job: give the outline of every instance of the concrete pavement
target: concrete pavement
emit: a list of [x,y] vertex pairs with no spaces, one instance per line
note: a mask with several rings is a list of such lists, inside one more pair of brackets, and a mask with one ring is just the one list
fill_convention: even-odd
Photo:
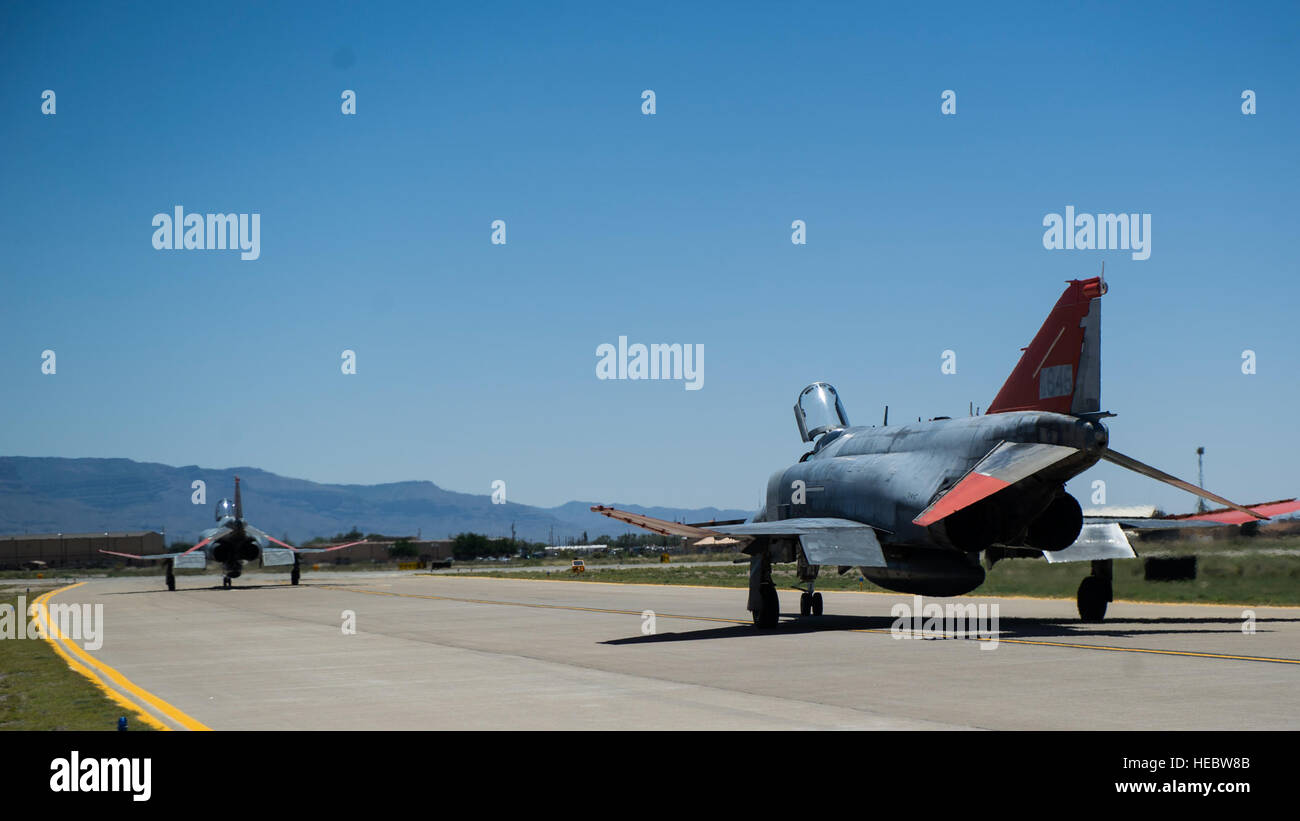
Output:
[[[1300,729],[1300,608],[1254,608],[1256,633],[1242,633],[1242,607],[1113,603],[1105,624],[1082,625],[1070,600],[969,597],[952,601],[999,605],[999,645],[963,640],[899,640],[890,635],[892,604],[913,602],[912,596],[825,591],[825,617],[801,620],[788,614],[776,630],[759,633],[748,624],[744,590],[421,575],[309,573],[298,588],[252,574],[228,592],[217,588],[217,577],[182,577],[180,590],[169,594],[155,578],[99,579],[55,595],[53,602],[104,604],[104,646],[88,655],[170,706],[214,729],[949,729]],[[798,592],[781,591],[784,613],[797,612]],[[655,633],[642,632],[645,610],[655,612]],[[351,612],[356,634],[343,631]]]

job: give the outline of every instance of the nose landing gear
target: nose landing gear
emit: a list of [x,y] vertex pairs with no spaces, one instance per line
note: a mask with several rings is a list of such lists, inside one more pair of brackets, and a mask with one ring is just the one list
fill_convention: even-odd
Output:
[[822,594],[815,592],[815,583],[819,574],[820,566],[808,564],[801,547],[797,556],[796,573],[799,580],[806,583],[807,587],[800,597],[800,615],[805,617],[810,615],[815,616],[821,616],[823,612]]
[[821,593],[813,592],[813,585],[810,581],[808,591],[801,594],[800,601],[800,616],[821,616],[823,612],[823,602]]

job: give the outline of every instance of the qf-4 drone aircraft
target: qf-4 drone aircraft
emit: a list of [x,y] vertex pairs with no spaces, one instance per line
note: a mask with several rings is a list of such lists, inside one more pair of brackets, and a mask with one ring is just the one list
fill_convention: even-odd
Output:
[[224,498],[217,503],[215,511],[216,527],[204,531],[202,540],[185,551],[148,555],[140,555],[101,550],[105,554],[132,559],[166,561],[166,582],[168,590],[175,591],[174,569],[205,569],[208,557],[224,566],[223,588],[228,589],[232,586],[232,580],[240,576],[244,565],[261,557],[262,566],[292,566],[290,578],[293,585],[298,585],[300,580],[299,554],[328,552],[364,543],[364,540],[323,548],[299,548],[276,539],[243,520],[239,478],[235,477],[234,503]]
[[[769,477],[764,506],[748,521],[680,524],[599,505],[592,511],[662,534],[693,538],[735,538],[751,559],[748,606],[757,627],[776,626],[780,606],[770,570],[774,562],[795,562],[802,591],[800,615],[821,615],[823,602],[814,589],[820,566],[836,566],[842,574],[856,565],[870,581],[892,591],[937,596],[958,596],[978,588],[986,578],[981,553],[990,567],[995,558],[1042,556],[1051,562],[1092,561],[1092,572],[1077,589],[1078,612],[1084,621],[1101,621],[1112,598],[1112,560],[1137,557],[1122,529],[1230,525],[1300,509],[1295,500],[1244,507],[1111,449],[1100,405],[1100,299],[1107,289],[1103,278],[1072,280],[984,415],[958,419],[945,417],[900,426],[851,427],[835,388],[821,381],[802,390],[793,409],[803,442],[815,443],[799,462]],[[1080,504],[1064,490],[1065,483],[1103,459],[1223,505],[1227,509],[1190,517],[1127,520],[1084,517]]]

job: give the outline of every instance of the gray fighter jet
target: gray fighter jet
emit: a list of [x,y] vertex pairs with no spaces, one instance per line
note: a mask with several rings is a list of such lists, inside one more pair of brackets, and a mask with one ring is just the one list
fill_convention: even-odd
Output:
[[[1079,502],[1065,491],[1064,484],[1102,459],[1226,506],[1228,518],[1208,516],[1171,523],[1181,527],[1269,518],[1112,449],[1100,404],[1100,306],[1106,287],[1103,277],[1071,281],[984,415],[891,425],[852,427],[834,387],[824,381],[811,384],[799,394],[794,411],[801,439],[813,446],[797,463],[770,475],[763,507],[748,521],[679,524],[601,505],[591,510],[657,533],[700,539],[734,539],[751,560],[748,606],[757,627],[773,627],[778,621],[778,595],[771,573],[773,562],[795,562],[801,586],[800,615],[821,615],[823,601],[814,588],[820,567],[858,568],[873,583],[897,592],[937,596],[960,596],[980,586],[993,559],[1010,556],[1044,556],[1050,561],[1092,561],[1092,573],[1078,587],[1078,612],[1085,621],[1101,621],[1112,598],[1112,560],[1137,557],[1123,529],[1159,527],[1162,521],[1086,520]],[[1269,512],[1299,507],[1271,505]]]
[[260,558],[263,566],[292,566],[290,574],[291,584],[298,585],[300,580],[300,554],[329,552],[364,543],[364,540],[323,548],[300,548],[276,539],[248,523],[243,519],[239,477],[235,477],[234,502],[224,498],[217,503],[215,511],[217,526],[204,531],[202,540],[185,551],[150,555],[140,555],[104,550],[99,552],[114,556],[139,560],[161,560],[166,562],[166,582],[168,590],[175,591],[174,569],[204,569],[209,557],[224,567],[223,588],[230,589],[233,580],[241,576],[243,565]]

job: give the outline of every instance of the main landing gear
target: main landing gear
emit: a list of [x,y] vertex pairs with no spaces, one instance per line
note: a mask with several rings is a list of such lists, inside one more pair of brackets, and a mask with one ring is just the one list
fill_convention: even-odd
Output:
[[231,589],[232,585],[232,579],[230,575],[224,575],[223,578],[222,585],[223,589]]
[[166,562],[166,575],[165,579],[168,591],[175,591],[175,586],[174,565],[173,560],[169,559]]
[[297,556],[295,554],[294,563],[291,572],[291,584],[295,586],[299,584],[300,578],[300,564]]
[[776,587],[771,577],[771,563],[770,554],[765,550],[751,555],[750,572],[749,599],[747,607],[751,612],[754,625],[761,629],[769,629],[777,625],[779,618],[779,599]]
[[[754,625],[761,629],[769,629],[777,626],[779,619],[779,598],[776,586],[772,579],[772,554],[770,550],[764,549],[750,555],[749,597],[747,607],[751,612]],[[796,553],[797,577],[807,588],[800,593],[800,616],[821,616],[823,612],[823,596],[814,590],[820,566],[808,564],[801,550]]]
[[1113,560],[1093,560],[1091,574],[1082,580],[1077,593],[1077,605],[1080,618],[1085,622],[1099,623],[1103,621],[1108,605],[1113,599],[1112,577],[1113,573]]

